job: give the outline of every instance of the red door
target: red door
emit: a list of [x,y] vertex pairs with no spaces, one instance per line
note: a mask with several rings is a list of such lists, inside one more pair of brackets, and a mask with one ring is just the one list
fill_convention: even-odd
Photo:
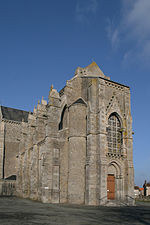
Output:
[[115,179],[114,175],[109,174],[107,178],[107,198],[111,200],[114,200],[115,198]]

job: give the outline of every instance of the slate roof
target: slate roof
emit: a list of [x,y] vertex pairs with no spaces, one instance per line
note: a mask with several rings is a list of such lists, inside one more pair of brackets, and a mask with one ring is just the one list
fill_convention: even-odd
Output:
[[13,121],[17,121],[21,122],[23,120],[24,122],[28,122],[28,116],[29,112],[17,109],[7,107],[1,106],[2,116],[3,119],[11,120]]

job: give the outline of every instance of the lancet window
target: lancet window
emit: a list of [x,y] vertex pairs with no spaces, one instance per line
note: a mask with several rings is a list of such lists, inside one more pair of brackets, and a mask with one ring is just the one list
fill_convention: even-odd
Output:
[[61,130],[67,127],[67,109],[66,111],[67,107],[66,104],[62,112],[61,116],[61,120],[59,124],[59,128],[58,126],[59,130]]
[[122,140],[122,136],[121,125],[120,121],[118,117],[114,112],[113,114],[111,114],[108,120],[107,136],[108,148],[108,152],[110,153],[117,154],[121,154]]

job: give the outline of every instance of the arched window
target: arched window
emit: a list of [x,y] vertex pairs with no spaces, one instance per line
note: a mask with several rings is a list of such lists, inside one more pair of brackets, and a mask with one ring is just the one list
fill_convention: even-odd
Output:
[[118,117],[114,112],[113,114],[111,114],[108,120],[107,136],[108,148],[108,152],[110,153],[121,154],[122,138],[121,124],[120,121]]
[[61,130],[66,127],[67,119],[66,111],[67,107],[66,104],[62,112],[61,117],[61,118],[58,129]]

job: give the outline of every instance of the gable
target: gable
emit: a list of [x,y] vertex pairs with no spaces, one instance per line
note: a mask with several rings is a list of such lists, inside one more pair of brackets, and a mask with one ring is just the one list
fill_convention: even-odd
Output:
[[82,104],[86,106],[86,104],[82,98],[80,98],[76,100],[72,105],[78,104]]
[[121,116],[122,112],[121,114],[120,104],[117,98],[117,96],[113,95],[110,100],[106,108],[106,114],[114,112],[118,112]]

